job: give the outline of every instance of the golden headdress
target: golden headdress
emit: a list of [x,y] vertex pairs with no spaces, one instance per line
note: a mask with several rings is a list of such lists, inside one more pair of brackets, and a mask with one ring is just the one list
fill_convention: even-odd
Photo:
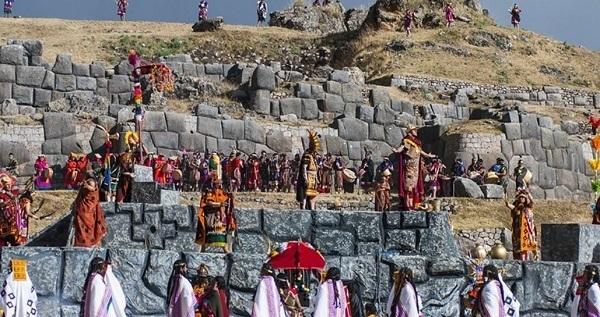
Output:
[[308,130],[309,138],[309,145],[308,149],[313,152],[319,152],[321,149],[320,138],[316,131],[312,130]]

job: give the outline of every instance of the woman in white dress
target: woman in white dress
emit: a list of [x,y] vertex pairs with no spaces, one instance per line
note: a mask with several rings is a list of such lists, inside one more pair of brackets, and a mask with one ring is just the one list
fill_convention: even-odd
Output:
[[339,269],[335,267],[331,267],[327,272],[325,281],[318,287],[315,303],[315,308],[313,317],[346,317],[348,306],[347,294],[341,278],[341,273]]
[[411,269],[405,267],[395,271],[394,274],[394,284],[390,293],[387,304],[387,315],[391,317],[418,317],[422,316],[421,310],[422,306],[421,299],[413,282],[413,274]]

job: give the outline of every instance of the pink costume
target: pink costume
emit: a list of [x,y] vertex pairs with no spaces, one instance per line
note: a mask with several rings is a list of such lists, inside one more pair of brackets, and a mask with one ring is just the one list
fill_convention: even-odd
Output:
[[45,175],[45,170],[49,168],[49,165],[45,158],[41,157],[39,158],[38,158],[34,164],[34,167],[36,171],[36,176],[34,182],[35,188],[40,189],[50,189],[51,187],[51,179],[47,177],[46,173]]

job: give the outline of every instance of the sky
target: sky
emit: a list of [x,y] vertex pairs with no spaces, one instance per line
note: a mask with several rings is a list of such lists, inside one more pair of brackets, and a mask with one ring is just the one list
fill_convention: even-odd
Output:
[[[583,46],[600,51],[600,36],[596,30],[600,30],[600,21],[597,17],[600,12],[600,0],[525,0],[518,5],[522,8],[522,27],[529,30],[546,35],[559,40]],[[26,17],[41,17],[74,19],[105,20],[116,19],[116,6],[114,0],[15,0],[14,14]],[[158,21],[192,23],[197,17],[197,8],[198,0],[129,0],[130,4],[128,15],[129,20],[137,20]],[[255,9],[256,5],[256,0],[209,0],[209,16],[223,16],[226,23],[252,25],[256,23]],[[510,24],[509,7],[514,3],[510,0],[481,0],[484,7],[488,9],[491,15],[498,23],[506,25]],[[341,0],[346,8],[361,7],[368,8],[374,0]],[[293,0],[269,0],[269,11],[278,10],[288,7]]]

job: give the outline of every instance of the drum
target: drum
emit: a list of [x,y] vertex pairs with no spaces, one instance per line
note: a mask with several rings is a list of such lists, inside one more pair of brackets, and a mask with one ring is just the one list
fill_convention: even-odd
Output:
[[353,183],[356,179],[356,174],[355,172],[347,168],[342,171],[343,179],[346,182]]
[[51,168],[47,168],[45,169],[44,169],[43,173],[42,173],[45,179],[51,179],[53,176],[53,170]]
[[173,173],[173,180],[178,181],[180,181],[182,179],[183,175],[182,171],[179,169],[175,169]]
[[527,171],[524,177],[523,176],[523,181],[528,184],[531,182],[533,175],[531,171],[527,170]]
[[498,177],[495,172],[488,172],[485,178],[486,183],[489,184],[495,184],[497,183],[499,178]]

